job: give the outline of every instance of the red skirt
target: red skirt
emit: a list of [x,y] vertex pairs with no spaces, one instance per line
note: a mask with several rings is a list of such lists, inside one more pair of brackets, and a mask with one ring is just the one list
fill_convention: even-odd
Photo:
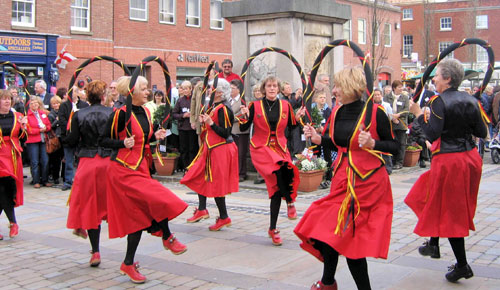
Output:
[[108,167],[110,163],[109,157],[105,158],[97,155],[93,158],[84,157],[80,159],[75,175],[69,201],[69,210],[67,223],[67,227],[71,229],[97,229],[102,220],[106,220],[107,216],[106,187],[106,180],[105,178],[108,173]]
[[[350,220],[347,227],[340,235],[334,234],[337,226],[339,210],[346,195],[348,183],[346,169],[348,161],[344,158],[332,179],[332,186],[329,195],[312,203],[294,230],[295,234],[302,240],[301,247],[322,261],[321,253],[313,245],[313,239],[321,241],[329,245],[343,256],[352,259],[370,257],[387,259],[390,241],[393,207],[393,201],[390,181],[385,168],[379,168],[371,177],[363,181],[356,176],[354,190],[359,202],[360,211],[354,222],[354,234],[353,229],[352,216],[344,215],[345,221]],[[354,212],[357,213],[357,205]]]
[[187,172],[180,182],[199,194],[208,197],[222,197],[233,192],[239,192],[239,185],[238,150],[234,142],[222,145],[209,150],[207,146],[203,146],[201,154]]
[[14,192],[12,197],[14,201],[15,207],[23,205],[23,169],[22,158],[13,147],[10,140],[4,140],[3,144],[0,147],[0,177],[10,177],[15,180],[16,188],[15,197]]
[[125,167],[114,161],[110,162],[109,168],[106,180],[108,211],[109,238],[125,237],[128,234],[149,228],[153,221],[159,222],[165,219],[172,220],[183,212],[189,206],[171,191],[156,180],[151,179],[147,163],[144,159],[135,171]]
[[433,157],[430,170],[421,175],[406,197],[405,202],[416,214],[418,221],[414,231],[417,235],[425,237],[465,237],[469,235],[469,230],[475,230],[473,220],[476,210],[478,193],[482,170],[482,160],[475,149],[465,152],[437,154]]
[[291,184],[291,197],[293,202],[296,199],[298,186],[300,182],[299,171],[292,161],[289,152],[283,152],[279,146],[264,146],[256,148],[250,145],[250,150],[252,162],[258,173],[262,176],[265,181],[269,197],[270,199],[279,189],[275,172],[284,167],[289,171],[290,180],[286,180],[286,184]]

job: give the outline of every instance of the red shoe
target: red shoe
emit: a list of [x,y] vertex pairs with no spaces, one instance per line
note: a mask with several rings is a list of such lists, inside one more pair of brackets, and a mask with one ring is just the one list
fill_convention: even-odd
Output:
[[200,221],[201,219],[205,219],[209,218],[209,213],[207,209],[203,210],[200,210],[196,209],[192,217],[187,219],[187,222],[190,223],[194,223]]
[[325,289],[326,290],[336,290],[338,289],[336,280],[333,285],[325,285],[320,281],[318,281],[312,285],[310,289],[311,290]]
[[18,235],[19,231],[19,226],[15,223],[10,223],[10,230],[9,237],[12,238]]
[[120,269],[120,273],[123,275],[128,275],[130,279],[133,283],[140,284],[144,283],[146,281],[146,277],[139,272],[138,270],[139,266],[137,262],[131,265],[126,265],[122,262]]
[[97,267],[101,262],[100,253],[98,252],[92,253],[91,251],[92,255],[91,258],[89,262],[90,266],[93,267]]
[[279,236],[280,231],[276,229],[271,230],[271,228],[268,232],[269,237],[271,237],[273,245],[277,246],[281,246],[282,245],[282,241],[280,235]]
[[151,233],[152,236],[161,237],[163,236],[163,232],[161,229],[155,232]]
[[296,209],[294,205],[294,203],[290,203],[287,205],[287,209],[288,219],[293,220],[297,219],[297,213]]
[[221,228],[226,226],[227,227],[231,226],[231,219],[228,217],[224,219],[221,219],[219,216],[216,220],[216,223],[213,225],[209,226],[209,230],[212,231],[219,231]]
[[179,255],[187,251],[187,247],[183,244],[177,240],[177,239],[172,233],[167,240],[161,240],[163,241],[163,245],[166,250],[168,250],[172,251],[173,254],[178,255]]
[[88,235],[86,230],[82,229],[74,229],[73,232],[73,234],[84,239],[87,239]]

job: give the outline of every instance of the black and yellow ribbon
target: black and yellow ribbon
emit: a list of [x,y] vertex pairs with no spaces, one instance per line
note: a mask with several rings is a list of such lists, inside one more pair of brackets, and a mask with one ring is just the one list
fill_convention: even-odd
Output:
[[[24,112],[25,115],[27,115],[27,107],[28,107],[31,96],[28,90],[28,82],[26,78],[26,75],[20,70],[19,69],[16,64],[9,61],[2,61],[4,62],[0,62],[0,66],[8,66],[14,69],[14,70],[21,78],[23,82],[23,87],[25,95]],[[5,88],[6,90],[9,88]]]

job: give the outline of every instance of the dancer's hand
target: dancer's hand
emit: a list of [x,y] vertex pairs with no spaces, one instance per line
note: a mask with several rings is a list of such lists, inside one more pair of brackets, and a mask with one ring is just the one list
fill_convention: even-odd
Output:
[[410,111],[415,117],[419,117],[422,113],[422,111],[418,103],[414,103],[413,100],[411,100],[409,101],[410,105]]
[[295,113],[295,118],[297,122],[299,122],[301,118],[301,117],[305,115],[305,110],[306,110],[305,106],[303,106],[298,110],[297,111],[296,115]]
[[311,138],[311,142],[315,144],[321,144],[321,135],[319,135],[316,131],[314,127],[309,124],[306,124],[303,128],[304,134],[306,138]]
[[157,140],[161,140],[165,139],[166,135],[166,130],[162,128],[163,129],[160,129],[155,132],[155,136]]
[[135,141],[134,139],[135,135],[131,135],[133,136],[124,139],[124,146],[129,149],[133,147],[135,145]]
[[372,149],[373,149],[375,145],[375,141],[371,136],[370,132],[364,131],[365,130],[360,130],[360,133],[358,138],[358,142],[361,148],[362,147]]
[[202,114],[201,116],[200,114],[201,120],[201,122],[206,123],[204,124],[210,126],[214,123],[211,117],[207,114]]
[[240,106],[240,111],[242,115],[244,115],[248,117],[249,115],[249,110],[247,106],[243,105]]

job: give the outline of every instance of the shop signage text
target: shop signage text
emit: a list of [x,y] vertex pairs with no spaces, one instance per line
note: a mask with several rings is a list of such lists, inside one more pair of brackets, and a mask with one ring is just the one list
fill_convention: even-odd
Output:
[[177,58],[178,61],[180,62],[184,62],[184,61],[188,62],[192,62],[209,63],[210,62],[209,57],[209,56],[198,54],[192,54],[184,53],[180,53]]
[[34,38],[25,37],[3,36],[0,35],[0,53],[30,54],[39,54],[43,55],[46,54],[46,39]]

